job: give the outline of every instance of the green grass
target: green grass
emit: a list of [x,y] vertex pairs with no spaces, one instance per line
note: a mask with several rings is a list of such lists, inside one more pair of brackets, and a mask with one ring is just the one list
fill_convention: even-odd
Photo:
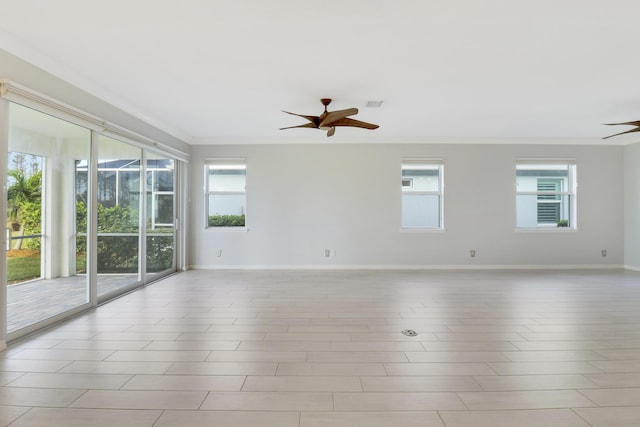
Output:
[[11,284],[41,277],[40,266],[40,257],[33,257],[7,257],[7,283]]

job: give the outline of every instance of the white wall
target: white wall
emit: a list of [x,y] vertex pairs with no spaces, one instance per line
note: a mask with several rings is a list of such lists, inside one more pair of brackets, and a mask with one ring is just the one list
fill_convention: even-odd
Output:
[[624,263],[627,268],[636,270],[640,270],[640,165],[640,143],[624,146],[624,255]]
[[[344,267],[427,266],[476,266],[601,265],[618,266],[623,264],[623,148],[618,146],[538,145],[397,144],[346,144],[331,143],[296,145],[221,145],[192,147],[190,212],[189,265],[196,267],[269,267],[340,266]],[[575,158],[577,163],[578,196],[577,231],[515,231],[515,160],[520,157],[550,157]],[[444,158],[445,207],[445,232],[400,232],[401,210],[400,159],[413,157]],[[206,230],[203,199],[204,159],[214,157],[245,157],[247,161],[247,232]],[[335,250],[335,257],[325,258],[324,249]],[[477,256],[470,259],[470,249],[476,249]],[[601,249],[609,251],[606,259],[601,256]]]

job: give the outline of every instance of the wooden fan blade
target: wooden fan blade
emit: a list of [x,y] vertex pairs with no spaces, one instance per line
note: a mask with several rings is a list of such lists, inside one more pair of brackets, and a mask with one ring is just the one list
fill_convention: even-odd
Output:
[[640,126],[640,121],[630,121],[632,122],[614,123],[608,123],[604,125],[625,125]]
[[331,123],[331,126],[344,126],[357,127],[369,129],[376,129],[380,126],[377,125],[353,119],[347,118],[342,119],[338,120]]
[[[304,118],[309,121],[315,124],[317,124],[320,118],[317,116],[304,115],[290,112],[282,110],[282,112],[284,112],[288,114]],[[318,127],[317,125],[315,126]]]
[[333,122],[358,113],[358,108],[351,108],[349,109],[341,110],[330,112],[326,115],[319,124],[319,127],[327,127],[331,126]]
[[317,128],[317,126],[313,123],[306,123],[306,124],[295,126],[280,128],[280,130],[290,129],[295,128]]
[[636,128],[623,132],[608,136],[603,138],[603,139],[607,139],[616,136],[640,131],[640,127],[636,127]]
[[327,137],[331,137],[332,136],[335,134],[335,127],[331,127],[328,131],[327,133]]

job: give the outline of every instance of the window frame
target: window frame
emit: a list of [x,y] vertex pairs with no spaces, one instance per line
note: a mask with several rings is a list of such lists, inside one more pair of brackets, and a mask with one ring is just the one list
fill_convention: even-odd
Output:
[[[520,158],[516,160],[515,171],[516,169],[514,188],[515,186],[515,199],[516,207],[515,211],[516,231],[532,231],[537,232],[541,231],[564,232],[577,230],[577,190],[578,186],[577,181],[577,167],[575,159],[567,158]],[[551,191],[539,190],[540,180],[552,180],[561,178],[547,177],[536,177],[536,191],[527,190],[525,191],[519,191],[518,186],[518,172],[521,166],[538,167],[539,170],[553,170],[553,166],[566,166],[567,173],[566,182],[566,188],[562,188],[557,191]],[[539,209],[541,203],[549,203],[557,200],[561,206],[564,198],[568,198],[568,222],[567,226],[562,226],[552,223],[543,223],[539,222]],[[536,196],[536,226],[522,226],[518,225],[518,196]],[[552,196],[555,199],[547,199]],[[561,216],[558,222],[563,220]]]
[[[247,224],[246,203],[247,166],[247,158],[209,158],[204,160],[204,225],[206,230],[223,231],[248,231]],[[221,195],[233,196],[231,195],[243,196],[244,200],[243,204],[245,213],[244,212],[245,221],[244,226],[209,226],[209,209],[211,196]],[[216,164],[220,170],[229,169],[243,169],[245,173],[244,190],[211,190],[209,187],[210,183],[209,172]]]
[[[403,232],[437,232],[445,230],[444,225],[444,160],[441,158],[402,158],[400,164],[400,191],[401,195],[400,212],[400,230]],[[428,196],[438,196],[438,225],[434,227],[411,226],[407,226],[403,223],[404,209],[403,196],[406,194]],[[403,171],[407,169],[411,169],[410,165],[421,166],[431,166],[438,171],[438,190],[414,190],[414,186],[415,180],[412,178],[407,178],[403,176]],[[402,182],[408,179],[411,179],[411,186],[405,187]]]

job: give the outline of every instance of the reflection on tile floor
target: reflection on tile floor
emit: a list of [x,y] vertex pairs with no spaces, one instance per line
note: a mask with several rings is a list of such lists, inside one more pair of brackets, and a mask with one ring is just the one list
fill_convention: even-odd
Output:
[[[640,273],[618,270],[559,271],[191,271],[175,275],[99,307],[40,334],[12,344],[0,356],[0,425],[23,426],[276,426],[281,427],[360,426],[375,427],[426,426],[455,427],[640,425]],[[419,332],[414,338],[400,334],[405,328]]]

